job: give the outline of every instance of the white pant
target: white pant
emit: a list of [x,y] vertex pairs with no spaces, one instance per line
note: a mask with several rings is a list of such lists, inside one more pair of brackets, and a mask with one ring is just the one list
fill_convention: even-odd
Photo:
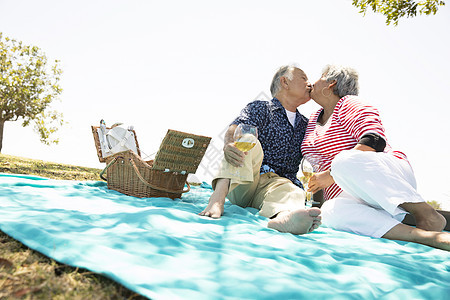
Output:
[[343,191],[340,195],[325,202],[322,207],[322,222],[325,226],[336,229],[374,237],[381,237],[392,228],[401,222],[407,212],[398,206],[406,202],[424,202],[424,199],[416,192],[416,182],[413,171],[408,162],[385,153],[354,150],[348,150],[340,152],[334,159],[331,166],[331,174],[337,184]]

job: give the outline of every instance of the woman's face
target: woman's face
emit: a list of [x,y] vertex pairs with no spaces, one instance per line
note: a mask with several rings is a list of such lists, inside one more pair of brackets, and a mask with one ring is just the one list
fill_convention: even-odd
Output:
[[[321,78],[320,78],[313,84],[312,89],[310,94],[312,99],[314,100],[318,100],[320,97],[324,97],[323,96],[322,90],[329,87],[329,84],[325,78],[325,74],[322,74]],[[327,94],[328,94],[328,92],[324,93]]]

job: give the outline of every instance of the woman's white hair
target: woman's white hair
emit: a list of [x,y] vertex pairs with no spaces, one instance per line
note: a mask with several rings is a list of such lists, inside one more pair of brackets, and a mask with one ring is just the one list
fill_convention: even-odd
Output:
[[359,76],[356,70],[350,67],[346,67],[334,65],[328,65],[323,69],[322,73],[327,82],[336,81],[336,84],[332,92],[340,97],[348,95],[358,95],[359,91],[359,87],[358,80]]
[[280,81],[281,77],[285,77],[291,81],[292,79],[293,81],[293,73],[294,69],[300,69],[297,64],[289,64],[291,65],[286,65],[279,68],[275,74],[272,81],[270,88],[271,93],[273,97],[277,97],[276,96],[279,92],[281,89],[281,83]]

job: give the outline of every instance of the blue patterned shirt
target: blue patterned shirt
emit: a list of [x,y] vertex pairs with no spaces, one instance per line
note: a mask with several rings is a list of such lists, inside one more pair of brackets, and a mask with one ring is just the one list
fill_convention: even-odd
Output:
[[264,152],[264,156],[261,168],[261,173],[273,172],[280,176],[290,179],[297,186],[302,187],[301,183],[296,177],[302,156],[301,151],[301,144],[304,137],[308,122],[308,119],[296,110],[295,126],[293,127],[288,118],[285,109],[276,97],[269,101],[256,100],[248,104],[241,112],[239,116],[231,124],[238,124],[242,123],[258,127],[258,138],[262,146]]

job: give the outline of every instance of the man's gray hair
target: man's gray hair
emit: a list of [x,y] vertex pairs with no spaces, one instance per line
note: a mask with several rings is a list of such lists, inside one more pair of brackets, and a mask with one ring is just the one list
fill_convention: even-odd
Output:
[[341,98],[347,95],[358,95],[359,91],[359,87],[358,80],[359,76],[356,70],[350,67],[346,67],[334,65],[327,65],[323,70],[322,74],[327,81],[328,82],[335,80],[336,84],[332,92],[337,95]]
[[277,97],[276,96],[279,92],[281,89],[281,85],[280,81],[281,77],[285,77],[292,81],[293,77],[293,73],[294,69],[301,69],[295,64],[289,64],[291,65],[286,65],[279,68],[275,74],[272,81],[270,88],[271,93],[273,97]]

